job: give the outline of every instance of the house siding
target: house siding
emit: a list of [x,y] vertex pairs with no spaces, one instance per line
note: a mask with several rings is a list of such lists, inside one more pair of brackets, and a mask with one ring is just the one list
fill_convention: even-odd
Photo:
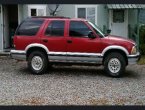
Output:
[[128,9],[128,18],[129,16],[128,20],[128,24],[133,25],[133,26],[137,24],[138,10],[136,9],[132,10],[134,9]]
[[97,12],[96,10],[97,17],[96,15],[97,19],[97,23],[96,23],[103,31],[104,25],[107,29],[108,28],[109,20],[108,21],[109,17],[108,11],[105,5],[97,5]]
[[2,21],[2,5],[0,5],[1,10],[0,17],[0,34],[1,32],[0,37],[0,50],[3,50],[3,37],[2,24],[3,26]]
[[19,24],[25,19],[28,17],[28,5],[18,5],[18,20]]
[[60,11],[56,14],[59,16],[63,16],[73,18],[75,17],[75,5],[60,5]]
[[23,5],[23,13],[22,11],[23,15],[23,19],[22,20],[26,19],[28,16],[28,5]]
[[145,9],[141,9],[143,10],[140,10],[139,15],[139,23],[141,24],[145,24]]
[[59,16],[64,16],[68,17],[73,18],[77,17],[77,14],[76,9],[79,7],[85,7],[83,8],[88,7],[95,7],[96,13],[95,12],[96,19],[95,17],[95,22],[103,31],[104,25],[107,29],[108,27],[108,11],[105,5],[60,5],[60,9],[62,9],[56,14]]

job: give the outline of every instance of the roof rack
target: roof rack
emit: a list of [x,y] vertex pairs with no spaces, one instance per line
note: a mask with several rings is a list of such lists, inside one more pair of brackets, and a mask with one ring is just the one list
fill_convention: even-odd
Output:
[[70,19],[70,17],[58,16],[34,16],[30,18],[65,18]]

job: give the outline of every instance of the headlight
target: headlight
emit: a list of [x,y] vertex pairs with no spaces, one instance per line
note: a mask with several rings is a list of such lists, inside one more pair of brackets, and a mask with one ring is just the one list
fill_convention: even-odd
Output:
[[135,46],[133,46],[131,52],[131,54],[136,54],[137,52],[137,47]]

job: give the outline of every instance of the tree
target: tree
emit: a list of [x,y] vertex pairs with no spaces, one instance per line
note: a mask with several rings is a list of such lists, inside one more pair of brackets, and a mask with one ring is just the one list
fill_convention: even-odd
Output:
[[49,10],[51,16],[56,16],[56,12],[59,12],[61,10],[59,9],[60,5],[58,4],[54,5],[50,5],[48,6]]

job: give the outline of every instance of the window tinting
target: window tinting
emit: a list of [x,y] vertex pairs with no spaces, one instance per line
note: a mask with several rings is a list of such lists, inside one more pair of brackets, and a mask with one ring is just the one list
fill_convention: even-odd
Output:
[[70,22],[70,26],[69,35],[72,36],[79,36],[88,37],[89,32],[92,31],[86,26],[87,25],[82,22],[78,21],[72,21]]
[[52,21],[48,26],[46,30],[45,35],[50,36],[64,36],[64,26],[65,22],[63,21]]
[[32,36],[36,35],[39,29],[43,22],[43,20],[28,20],[24,22],[20,25],[20,26],[17,32],[15,33],[18,35]]

